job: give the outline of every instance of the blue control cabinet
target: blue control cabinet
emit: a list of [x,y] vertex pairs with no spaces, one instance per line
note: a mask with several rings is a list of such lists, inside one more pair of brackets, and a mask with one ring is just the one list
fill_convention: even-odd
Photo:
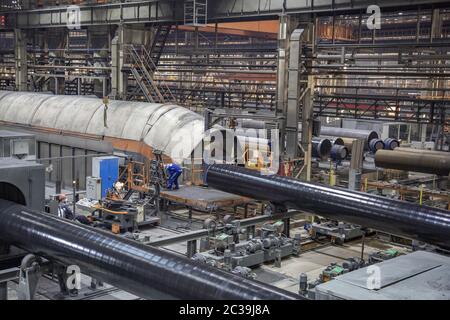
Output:
[[112,156],[106,156],[102,157],[96,157],[92,159],[92,176],[97,177],[101,179],[101,196],[103,199],[106,195],[107,190],[113,188],[114,183],[118,180],[119,170],[119,158]]

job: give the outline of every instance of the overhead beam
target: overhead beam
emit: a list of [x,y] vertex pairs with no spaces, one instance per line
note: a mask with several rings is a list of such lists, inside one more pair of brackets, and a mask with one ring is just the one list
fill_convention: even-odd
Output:
[[[208,7],[208,22],[272,19],[284,14],[314,13],[319,15],[359,12],[374,3],[370,0],[364,1],[343,0],[339,1],[331,0],[314,1],[282,0],[230,0],[226,1],[215,1],[214,6]],[[170,0],[150,0],[121,3],[97,4],[80,6],[81,20],[81,26],[107,25],[114,24],[132,24],[178,22],[183,22],[183,11],[175,5],[180,1]],[[58,7],[28,10],[22,10],[5,12],[7,28],[33,28],[66,27],[67,19],[67,7]],[[436,0],[403,0],[397,1],[381,0],[376,2],[382,10],[389,11],[421,5],[421,9],[428,7],[448,6],[448,1]]]
[[247,37],[251,37],[271,39],[277,39],[277,33],[279,26],[279,20],[266,20],[264,21],[234,22],[228,23],[221,23],[217,25],[217,27],[213,24],[209,24],[205,26],[201,26],[197,27],[193,26],[182,25],[178,27],[178,30],[194,32],[196,29],[200,32],[207,33],[212,33],[232,35]]
[[[333,13],[338,14],[365,11],[369,5],[373,5],[374,1],[369,0],[365,1],[341,0],[342,1],[330,0],[313,1],[283,0],[268,0],[264,1],[258,0],[235,0],[231,1],[219,1],[209,11],[208,22],[242,19],[246,19],[278,16],[284,14],[296,14],[311,13],[327,15]],[[428,6],[448,5],[448,1],[436,0],[403,0],[397,1],[381,0],[375,2],[383,10],[390,11],[403,8],[410,8],[413,6],[421,6],[422,9]]]
[[15,51],[15,78],[16,90],[21,91],[27,91],[27,80],[28,76],[27,59],[27,48],[26,33],[19,29],[14,29]]
[[[81,27],[118,24],[133,24],[156,23],[170,22],[176,20],[174,8],[175,1],[171,0],[162,0],[160,1],[153,0],[149,1],[141,1],[121,3],[112,3],[101,5],[87,5],[79,6],[80,13],[79,20]],[[19,28],[23,29],[30,28],[41,28],[64,27],[68,27],[68,21],[67,6],[54,7],[30,10],[22,10],[6,12],[1,14],[6,16],[6,28]]]

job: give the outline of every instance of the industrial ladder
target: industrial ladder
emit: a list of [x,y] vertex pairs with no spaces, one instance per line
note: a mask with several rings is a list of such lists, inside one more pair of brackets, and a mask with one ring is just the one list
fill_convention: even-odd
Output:
[[203,26],[207,25],[207,0],[184,0],[184,25]]

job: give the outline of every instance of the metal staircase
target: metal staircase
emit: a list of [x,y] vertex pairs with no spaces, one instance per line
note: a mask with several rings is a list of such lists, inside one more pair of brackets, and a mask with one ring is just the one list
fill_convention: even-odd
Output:
[[167,84],[163,80],[154,81],[154,74],[158,72],[157,66],[163,51],[164,47],[172,26],[167,24],[157,26],[155,37],[150,47],[148,48],[144,46],[137,46],[127,45],[125,51],[128,56],[131,63],[130,70],[137,84],[136,89],[130,94],[134,96],[141,90],[148,102],[164,103],[170,101],[175,102],[177,101],[171,92]]
[[129,59],[131,72],[139,88],[147,100],[148,101],[154,103],[159,103],[174,102],[176,101],[170,89],[164,81],[160,81],[156,82],[153,77],[154,73],[158,71],[155,62],[154,62],[150,52],[143,46],[125,45],[125,52]]
[[149,51],[150,51],[150,56],[155,66],[155,68],[158,64],[163,50],[172,26],[170,25],[159,25],[157,28],[155,35],[154,41],[153,41]]

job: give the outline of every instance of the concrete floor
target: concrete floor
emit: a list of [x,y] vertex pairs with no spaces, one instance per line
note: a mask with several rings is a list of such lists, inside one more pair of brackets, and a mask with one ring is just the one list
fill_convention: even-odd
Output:
[[[330,244],[301,253],[298,257],[293,256],[283,260],[280,268],[275,267],[274,265],[266,264],[259,267],[256,269],[266,270],[273,272],[279,275],[283,275],[283,279],[272,282],[272,284],[283,289],[294,292],[298,292],[298,280],[301,273],[305,273],[308,278],[308,282],[312,281],[318,278],[321,273],[326,267],[332,263],[336,263],[340,264],[349,258],[361,256],[361,240],[357,240],[341,245],[334,245]],[[364,259],[367,261],[369,254],[374,252],[381,251],[380,247],[388,249],[393,248],[402,252],[406,252],[405,248],[385,244],[376,240],[370,240],[366,239],[364,250]]]
[[[300,253],[298,257],[293,256],[283,259],[279,268],[270,262],[252,269],[256,276],[256,280],[276,286],[292,292],[298,293],[298,280],[301,273],[306,273],[308,277],[308,281],[312,281],[318,278],[323,269],[333,262],[340,263],[349,258],[361,256],[361,240],[357,240],[341,245],[334,245],[329,243]],[[82,280],[82,288],[79,292],[78,296],[72,297],[64,297],[60,295],[57,281],[45,278],[41,278],[38,288],[36,299],[41,300],[57,300],[61,299],[76,300],[134,300],[139,298],[122,290],[112,287],[107,284],[94,290],[90,288],[91,278],[87,276],[83,275]],[[402,252],[406,252],[406,248],[391,245],[376,239],[367,238],[365,243],[364,258],[367,259],[369,254],[373,252],[390,248],[394,248]],[[143,231],[142,234],[150,236],[152,240],[166,237],[180,232],[180,230],[174,231],[164,227],[154,227]],[[186,243],[180,243],[164,247],[164,249],[183,254],[186,252]],[[17,297],[16,290],[17,284],[13,282],[9,282],[9,299],[15,300]],[[180,224],[173,218],[172,224]]]
[[[281,267],[277,267],[272,263],[267,263],[253,269],[257,280],[293,292],[298,292],[298,280],[301,273],[306,273],[309,282],[314,281],[327,266],[334,262],[340,263],[349,258],[361,256],[361,239],[340,245],[324,244],[301,252],[299,256],[292,256],[282,260]],[[83,274],[82,279],[82,288],[77,296],[72,297],[62,296],[59,292],[59,285],[55,279],[41,278],[36,295],[36,300],[57,300],[61,299],[76,300],[134,300],[139,298],[122,290],[112,287],[107,284],[94,290],[90,288],[91,278]],[[201,222],[195,221],[191,223],[179,217],[186,214],[186,210],[182,209],[174,212],[178,216],[171,216],[162,220],[162,225],[145,229],[140,232],[140,237],[149,236],[151,241],[201,228]],[[364,258],[367,259],[370,253],[390,248],[394,248],[402,252],[406,252],[405,248],[392,245],[374,238],[365,238]],[[186,242],[165,246],[163,249],[184,255],[187,250]],[[9,299],[17,300],[16,288],[18,283],[8,282],[8,289]],[[292,228],[291,234],[298,232],[306,232],[301,228]],[[48,185],[45,193],[50,194],[53,186]]]
[[[58,284],[56,279],[50,279],[46,277],[42,277],[39,282],[38,288],[35,296],[35,300],[140,300],[140,298],[129,293],[106,284],[96,289],[90,289],[91,277],[82,274],[81,285],[81,289],[76,296],[64,296],[60,293]],[[8,300],[17,300],[17,288],[18,284],[15,282],[8,282]]]

